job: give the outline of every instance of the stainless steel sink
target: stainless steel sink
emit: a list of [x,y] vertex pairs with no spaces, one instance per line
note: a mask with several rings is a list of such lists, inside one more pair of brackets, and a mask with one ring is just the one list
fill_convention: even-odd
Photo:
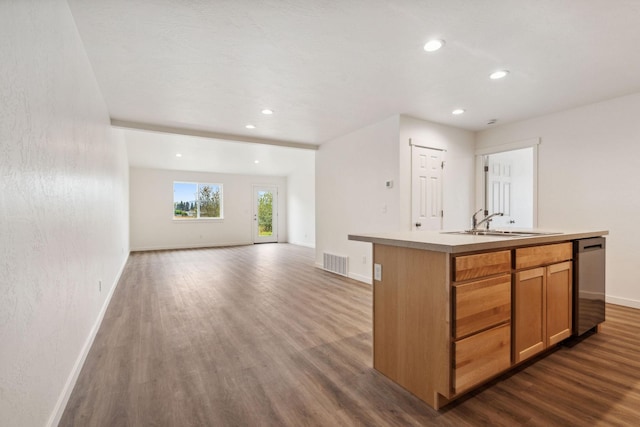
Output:
[[510,237],[530,237],[544,235],[549,235],[560,234],[562,233],[552,232],[526,231],[502,230],[493,230],[468,230],[460,231],[442,232],[442,234],[474,235],[487,236]]

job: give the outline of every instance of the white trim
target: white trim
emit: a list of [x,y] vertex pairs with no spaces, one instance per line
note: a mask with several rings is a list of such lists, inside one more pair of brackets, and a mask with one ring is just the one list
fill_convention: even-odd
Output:
[[311,243],[300,242],[294,241],[289,241],[285,243],[288,243],[293,245],[300,246],[315,249],[315,245]]
[[243,242],[236,242],[216,243],[188,244],[184,245],[154,246],[147,246],[141,247],[131,248],[131,252],[139,252],[161,250],[184,249],[214,248],[215,247],[242,246],[251,245],[254,243],[250,241],[245,241]]
[[224,218],[220,217],[203,217],[201,218],[189,217],[187,218],[182,219],[178,219],[172,218],[171,220],[175,223],[189,223],[194,224],[192,223],[212,222],[216,222],[220,223],[224,222]]
[[494,154],[507,151],[511,151],[524,148],[534,147],[538,146],[541,142],[539,137],[535,137],[537,138],[532,138],[499,145],[476,149],[475,154],[480,155]]
[[358,274],[349,272],[351,273],[348,273],[348,277],[355,280],[366,283],[367,284],[372,285],[372,279],[371,277]]
[[615,297],[611,296],[606,296],[605,301],[612,304],[619,305],[632,308],[640,309],[640,301],[626,298]]
[[409,139],[409,145],[413,147],[414,146],[429,149],[445,152],[447,152],[447,150],[442,148],[433,147],[417,143],[413,143],[412,139],[410,137]]
[[[347,277],[367,284],[372,285],[372,278],[370,277],[355,273],[349,272]],[[327,271],[328,270],[324,270],[322,263],[315,262],[314,264],[316,268],[323,270],[323,271]]]
[[127,255],[117,275],[109,293],[106,298],[96,320],[74,365],[72,370],[69,375],[51,415],[46,425],[48,427],[57,427],[65,410],[70,397],[93,343],[113,295],[125,268],[129,255]]

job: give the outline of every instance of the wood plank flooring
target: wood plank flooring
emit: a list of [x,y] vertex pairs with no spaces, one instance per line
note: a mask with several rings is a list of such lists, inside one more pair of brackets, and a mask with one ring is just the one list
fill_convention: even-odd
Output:
[[314,268],[314,250],[284,243],[238,247],[132,253],[62,418],[60,426],[477,426],[617,426],[640,425],[640,310],[607,305],[607,319],[600,333],[562,346],[535,364],[528,364],[437,412],[371,368],[372,293],[370,286]]

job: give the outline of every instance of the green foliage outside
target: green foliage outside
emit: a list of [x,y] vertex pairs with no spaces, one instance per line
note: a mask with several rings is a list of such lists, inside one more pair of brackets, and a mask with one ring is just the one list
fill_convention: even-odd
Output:
[[200,218],[220,218],[220,188],[209,185],[201,185],[199,188],[199,193],[198,195],[200,207]]
[[193,196],[196,200],[184,201],[174,201],[174,219],[186,219],[209,218],[221,218],[221,185],[199,184],[192,184],[194,188]]
[[259,236],[269,236],[273,234],[272,228],[273,220],[273,193],[269,192],[260,192],[258,198],[258,216]]
[[197,206],[195,202],[185,202],[182,201],[178,202],[174,202],[174,218],[197,218]]
[[187,212],[191,210],[195,210],[196,207],[194,202],[185,202],[181,201],[177,203],[174,203],[174,206],[175,210],[179,210],[182,211]]

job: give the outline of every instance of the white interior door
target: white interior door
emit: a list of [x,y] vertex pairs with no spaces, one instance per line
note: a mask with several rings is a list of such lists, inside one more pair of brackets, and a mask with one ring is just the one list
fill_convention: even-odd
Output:
[[493,228],[506,226],[512,224],[512,207],[511,203],[512,187],[511,179],[512,173],[512,163],[507,159],[498,158],[498,156],[489,156],[487,163],[487,205],[489,214],[501,212],[504,216],[494,217],[491,221],[491,227]]
[[485,208],[489,214],[501,212],[505,215],[492,218],[491,228],[508,227],[529,228],[533,227],[533,180],[532,176],[533,168],[533,152],[532,148],[527,148],[488,155],[485,159],[486,187]]
[[442,229],[442,221],[443,217],[442,200],[443,151],[416,146],[412,146],[412,230],[438,230]]
[[266,243],[278,241],[278,218],[277,214],[278,192],[277,186],[254,186],[254,202],[253,233],[254,243]]

